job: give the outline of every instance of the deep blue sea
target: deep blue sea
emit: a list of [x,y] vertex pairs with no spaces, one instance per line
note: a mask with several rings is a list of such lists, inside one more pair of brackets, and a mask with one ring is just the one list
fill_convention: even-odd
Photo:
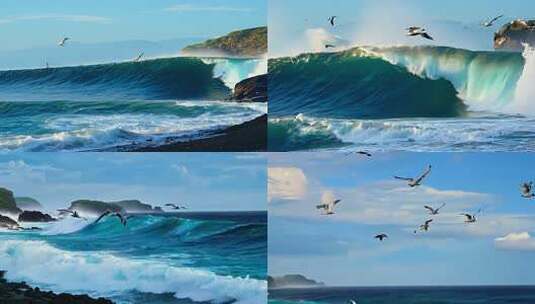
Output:
[[6,278],[12,281],[25,281],[32,286],[56,292],[65,292],[109,298],[117,303],[229,303],[244,304],[265,303],[267,291],[267,212],[236,212],[230,213],[196,213],[139,215],[129,218],[127,226],[123,227],[116,217],[109,217],[95,225],[81,219],[69,218],[53,223],[42,224],[43,231],[27,232],[0,232],[0,269],[7,271]]
[[489,286],[487,287],[390,287],[358,288],[354,287],[334,288],[283,289],[269,291],[269,304],[347,304],[351,299],[360,304],[510,304],[514,303],[521,304],[530,304],[535,303],[535,286],[526,287],[518,286]]

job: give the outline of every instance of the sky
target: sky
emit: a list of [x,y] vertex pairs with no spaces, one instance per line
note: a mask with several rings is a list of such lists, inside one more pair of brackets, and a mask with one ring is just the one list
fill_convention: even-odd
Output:
[[20,0],[2,0],[0,7],[0,51],[32,48],[46,46],[55,46],[63,36],[72,37],[72,43],[94,43],[133,40],[148,40],[153,41],[192,37],[208,38],[223,35],[234,30],[266,25],[267,15],[266,0],[150,0],[128,0],[108,1],[104,0],[86,1],[58,0],[35,0],[22,5]]
[[[334,157],[330,153],[299,153],[270,154],[268,174],[269,220],[269,271],[271,275],[301,274],[332,286],[403,286],[426,285],[488,285],[535,284],[535,273],[525,263],[535,258],[535,201],[522,198],[519,191],[520,183],[535,179],[531,169],[535,164],[535,154],[481,153],[472,154],[448,153],[397,153],[376,155],[370,159],[355,155]],[[394,175],[413,177],[422,172],[427,165],[433,165],[432,172],[421,187],[410,188],[403,181],[395,180]],[[330,198],[342,199],[334,215],[326,216],[314,207]],[[429,232],[414,234],[414,230],[425,221],[434,218]],[[438,207],[443,203],[447,204],[438,216],[430,216],[423,205]],[[460,213],[478,213],[478,223],[466,224]],[[381,243],[373,236],[384,232],[390,237]]]
[[48,211],[69,206],[72,201],[80,199],[89,199],[105,201],[113,201],[129,199],[137,199],[152,205],[162,205],[166,203],[175,203],[187,205],[190,211],[249,211],[266,210],[266,158],[259,154],[201,153],[144,154],[128,153],[82,153],[78,154],[60,153],[5,153],[0,155],[0,187],[8,188],[17,196],[27,196],[37,199]]
[[[535,2],[526,0],[505,2],[496,0],[452,0],[448,1],[410,0],[403,1],[393,0],[333,0],[329,1],[287,0],[269,0],[270,56],[275,57],[294,55],[304,52],[324,51],[324,43],[333,43],[340,47],[359,45],[391,45],[400,44],[407,45],[424,44],[441,45],[478,50],[492,50],[493,33],[506,22],[519,18],[533,18],[535,14]],[[434,38],[434,42],[419,38],[406,38],[404,28],[412,25],[425,27]],[[484,29],[478,24],[501,14],[506,16],[491,29]],[[332,28],[327,19],[331,16],[338,16],[336,27]]]

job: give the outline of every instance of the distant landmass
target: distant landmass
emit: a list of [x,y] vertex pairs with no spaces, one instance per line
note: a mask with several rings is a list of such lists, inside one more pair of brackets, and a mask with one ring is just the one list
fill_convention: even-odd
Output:
[[276,277],[268,276],[268,289],[293,288],[297,288],[316,287],[325,286],[325,283],[314,281],[316,280],[309,279],[302,275],[296,274],[284,275],[286,276]]
[[73,201],[68,209],[71,210],[76,211],[82,215],[97,216],[103,213],[108,210],[115,212],[125,213],[140,213],[163,212],[161,208],[157,207],[152,207],[151,205],[145,204],[137,200],[126,200],[114,202],[107,202],[92,200],[77,200]]
[[201,43],[195,44],[185,47],[182,51],[183,55],[200,56],[213,56],[236,57],[262,57],[268,52],[267,37],[267,27],[258,27],[256,28],[235,31],[219,38],[211,39]]
[[33,211],[42,209],[42,205],[35,199],[28,197],[15,197],[15,200],[17,207],[23,210]]

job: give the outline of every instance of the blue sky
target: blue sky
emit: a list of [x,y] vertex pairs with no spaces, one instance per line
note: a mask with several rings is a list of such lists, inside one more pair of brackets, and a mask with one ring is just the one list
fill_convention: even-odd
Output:
[[[333,158],[331,153],[271,154],[269,161],[269,268],[272,275],[299,273],[334,286],[440,285],[535,284],[535,275],[525,263],[535,257],[535,202],[520,197],[519,186],[522,181],[535,179],[531,169],[535,164],[535,155],[525,154],[484,153],[470,154],[425,153],[389,154],[376,155],[370,160],[355,156],[340,156]],[[419,174],[429,164],[433,164],[433,170],[423,186],[415,189],[409,188],[404,183],[393,179],[392,175],[411,176]],[[427,205],[440,206],[441,202],[447,204],[440,215],[435,216],[429,232],[414,235],[413,230],[430,217],[422,206]],[[324,196],[342,199],[335,216],[322,216],[315,206]],[[462,212],[475,213],[479,208],[483,210],[476,224],[463,224]],[[373,235],[385,232],[391,237],[383,243],[374,240]]]
[[[480,22],[501,14],[507,15],[497,24],[501,26],[503,22],[518,18],[533,18],[535,14],[535,1],[517,1],[477,0],[473,1],[459,0],[444,1],[414,0],[401,1],[395,0],[334,0],[330,1],[284,0],[269,0],[269,21],[272,56],[276,57],[306,51],[317,51],[322,50],[310,40],[319,40],[342,45],[341,39],[349,41],[351,45],[374,44],[388,45],[397,44],[431,44],[452,46],[473,49],[491,49],[493,33],[499,26],[485,30],[479,26]],[[404,36],[404,28],[411,25],[425,26],[435,39],[435,43],[418,38],[408,38]],[[326,18],[333,15],[339,16],[337,28],[331,28]]]
[[109,201],[128,199],[137,199],[153,205],[160,205],[170,202],[188,205],[192,211],[266,210],[266,159],[258,154],[195,153],[165,154],[105,153],[99,154],[23,153],[21,154],[0,154],[0,186],[12,190],[16,196],[30,196],[40,201],[48,211],[68,206],[71,201],[78,199],[91,199]]
[[109,42],[140,39],[153,41],[189,37],[212,37],[222,35],[233,30],[266,25],[267,19],[266,0],[204,0],[200,1],[190,0],[131,0],[109,1],[102,0],[88,1],[54,0],[36,0],[22,4],[20,0],[3,0],[0,5],[0,42],[0,50],[25,49],[56,44],[64,36],[72,37],[73,41],[83,43]]

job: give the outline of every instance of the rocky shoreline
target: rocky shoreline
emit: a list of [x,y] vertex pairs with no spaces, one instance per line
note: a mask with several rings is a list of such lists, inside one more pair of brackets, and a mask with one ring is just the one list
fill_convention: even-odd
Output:
[[38,288],[33,288],[24,282],[17,283],[15,282],[8,282],[4,277],[6,271],[0,271],[0,302],[8,304],[48,304],[52,303],[59,304],[113,304],[112,301],[102,298],[95,299],[85,295],[74,295],[65,293],[57,294],[50,292],[42,291]]

